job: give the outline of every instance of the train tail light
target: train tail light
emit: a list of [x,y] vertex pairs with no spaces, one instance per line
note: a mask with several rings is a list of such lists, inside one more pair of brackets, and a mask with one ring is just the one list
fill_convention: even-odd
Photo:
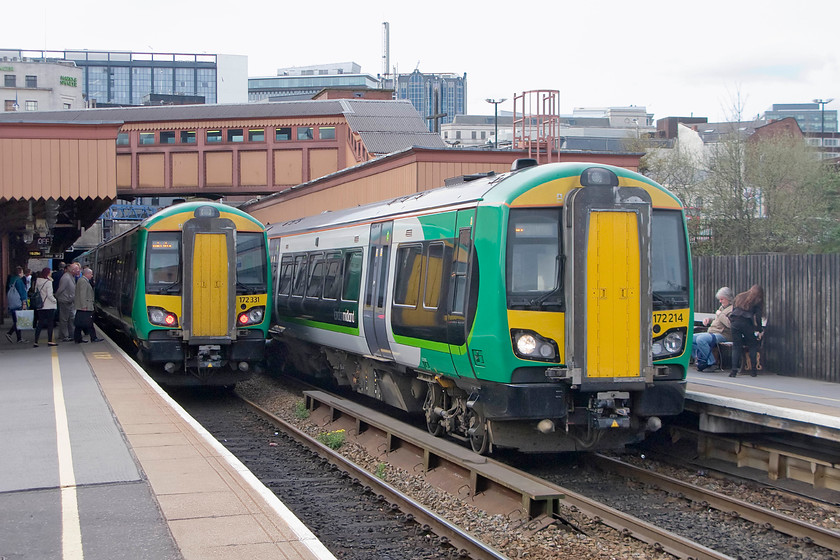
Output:
[[179,325],[178,318],[176,314],[159,307],[148,307],[147,310],[150,323],[154,325],[168,327],[178,327]]
[[261,323],[265,315],[265,307],[254,307],[238,315],[237,320],[238,326],[247,326]]

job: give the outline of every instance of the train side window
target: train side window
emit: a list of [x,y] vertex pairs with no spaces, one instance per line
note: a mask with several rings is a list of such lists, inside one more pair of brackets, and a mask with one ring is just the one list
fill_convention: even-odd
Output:
[[292,296],[297,296],[302,297],[304,294],[307,276],[307,255],[298,255],[295,259],[295,277],[292,290]]
[[337,300],[340,295],[341,285],[341,266],[342,262],[340,253],[336,253],[328,256],[326,273],[324,283],[323,299],[328,300]]
[[361,251],[352,251],[345,254],[344,261],[343,288],[343,295],[342,299],[345,301],[358,301],[359,297],[361,282],[363,256]]
[[313,262],[311,266],[311,271],[309,276],[306,294],[307,298],[320,298],[323,287],[325,274],[326,262],[321,254],[313,256]]
[[273,238],[269,240],[269,254],[271,266],[272,274],[275,278],[278,270],[278,263],[280,251],[280,238]]
[[424,307],[430,309],[435,309],[439,306],[442,281],[443,267],[444,243],[432,243],[427,247],[426,270],[426,278],[424,298]]
[[397,251],[396,278],[394,289],[394,305],[416,308],[418,304],[421,285],[423,264],[421,245],[399,246]]
[[453,299],[452,312],[458,314],[464,314],[466,300],[467,274],[469,258],[471,250],[471,230],[468,228],[462,228],[459,233],[453,270],[454,290]]
[[280,273],[278,292],[279,295],[289,295],[294,278],[295,264],[295,257],[287,256],[282,258]]

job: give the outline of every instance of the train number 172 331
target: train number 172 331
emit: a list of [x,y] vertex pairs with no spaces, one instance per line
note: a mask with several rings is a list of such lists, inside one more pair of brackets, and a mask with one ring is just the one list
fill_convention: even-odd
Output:
[[673,312],[653,313],[653,323],[679,323],[683,322],[683,311],[676,311],[678,312]]

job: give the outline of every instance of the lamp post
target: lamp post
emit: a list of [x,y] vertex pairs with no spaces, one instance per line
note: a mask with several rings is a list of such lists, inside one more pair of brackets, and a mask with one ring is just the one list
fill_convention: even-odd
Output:
[[502,98],[497,100],[488,98],[485,101],[494,105],[494,130],[495,128],[494,137],[494,149],[498,149],[498,105],[506,100],[506,98]]
[[813,102],[821,106],[821,146],[823,141],[822,136],[824,133],[824,121],[825,105],[833,101],[833,98],[829,98],[824,100],[822,99],[813,99]]

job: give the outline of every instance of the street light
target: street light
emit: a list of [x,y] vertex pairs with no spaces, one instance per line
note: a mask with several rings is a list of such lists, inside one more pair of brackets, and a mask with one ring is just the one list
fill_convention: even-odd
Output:
[[498,105],[506,100],[506,98],[502,98],[498,100],[487,98],[485,101],[494,105],[494,126],[495,130],[494,135],[494,149],[498,149]]
[[[834,98],[829,98],[824,100],[822,99],[813,99],[812,101],[817,104],[821,106],[821,137],[824,133],[824,121],[825,105],[832,102]],[[821,138],[821,146],[823,141],[822,136]]]

